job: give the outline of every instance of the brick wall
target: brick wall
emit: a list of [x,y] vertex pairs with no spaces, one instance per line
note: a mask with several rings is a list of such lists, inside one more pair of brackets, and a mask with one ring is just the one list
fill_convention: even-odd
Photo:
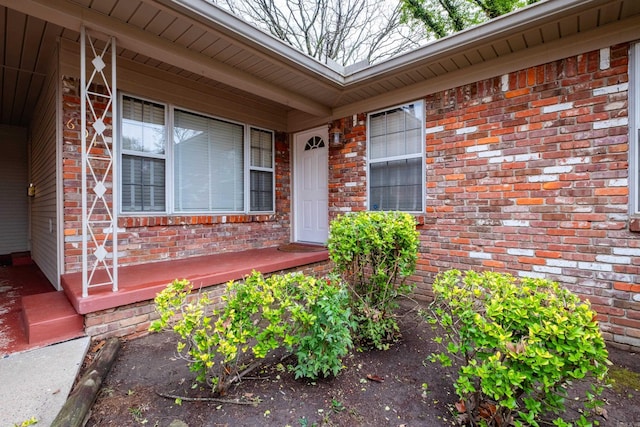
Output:
[[[85,315],[85,332],[94,340],[100,340],[112,337],[124,337],[131,339],[148,334],[149,325],[160,316],[155,312],[154,302],[150,300],[92,313]],[[331,267],[330,260],[285,271],[281,274],[297,271],[318,277],[328,274]],[[220,284],[206,288],[201,292],[212,301],[212,308],[220,306],[221,302],[220,298],[224,293],[225,285]]]
[[[640,234],[629,231],[628,130],[628,44],[595,51],[437,93],[415,95],[426,102],[426,214],[420,216],[421,252],[416,277],[420,295],[430,297],[430,284],[437,273],[450,268],[505,271],[518,276],[543,277],[555,280],[589,300],[597,311],[606,338],[620,347],[640,345]],[[348,141],[343,149],[333,150],[331,155],[330,204],[333,213],[364,209],[366,189],[366,117],[360,116],[334,122],[344,129]],[[610,65],[601,70],[602,59],[600,55],[609,55]]]
[[[276,214],[267,215],[207,215],[183,216],[179,215],[119,216],[118,252],[119,266],[127,265],[258,248],[275,246],[289,241],[290,231],[290,197],[291,193],[290,174],[290,154],[287,134],[275,133]],[[63,77],[63,111],[64,131],[63,135],[64,225],[64,260],[66,272],[80,271],[82,267],[81,250],[81,159],[79,83],[76,78]],[[111,185],[111,179],[107,179],[107,186]],[[102,90],[96,86],[95,91]]]
[[331,127],[341,129],[345,142],[344,146],[340,148],[330,147],[329,152],[329,171],[328,181],[329,203],[329,212],[330,220],[334,219],[337,215],[348,212],[362,211],[366,209],[366,114],[361,114],[335,121]]

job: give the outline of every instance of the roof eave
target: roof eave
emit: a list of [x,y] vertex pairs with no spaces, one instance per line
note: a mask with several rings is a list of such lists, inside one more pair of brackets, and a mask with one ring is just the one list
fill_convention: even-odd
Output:
[[184,14],[207,23],[210,26],[232,38],[238,42],[250,48],[269,53],[274,60],[285,62],[289,65],[293,65],[300,69],[311,72],[316,76],[320,75],[331,82],[340,85],[344,84],[343,68],[337,64],[325,64],[278,39],[271,35],[240,19],[224,9],[203,0],[158,0],[163,3],[172,5]]
[[284,42],[238,18],[225,10],[203,0],[159,0],[165,4],[169,3],[180,9],[181,12],[206,22],[246,46],[267,53],[273,60],[296,66],[329,84],[346,87],[435,60],[520,33],[555,19],[559,19],[606,3],[610,0],[565,0],[559,1],[545,0],[496,18],[490,21],[434,41],[424,46],[385,61],[349,72],[349,68],[329,66],[301,52]]
[[471,48],[515,35],[540,25],[541,23],[560,18],[607,3],[608,0],[570,0],[556,1],[546,0],[515,11],[474,27],[470,28],[435,41],[412,51],[360,70],[355,71],[344,77],[344,81],[347,86],[407,68],[465,51]]

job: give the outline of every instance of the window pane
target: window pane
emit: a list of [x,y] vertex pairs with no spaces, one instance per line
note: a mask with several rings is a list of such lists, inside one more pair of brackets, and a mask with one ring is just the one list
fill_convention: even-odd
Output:
[[422,126],[423,119],[422,112],[422,108],[418,108],[415,104],[411,104],[403,107],[405,122],[405,130],[420,129]]
[[418,211],[422,209],[422,158],[411,158],[402,160],[373,163],[370,166],[370,210],[386,210]]
[[126,212],[165,211],[165,164],[163,159],[148,158],[135,156],[123,155],[121,169],[122,167],[122,193],[121,197],[122,211]]
[[122,149],[136,151],[147,153],[165,154],[165,144],[166,136],[164,106],[157,104],[128,97],[124,97],[122,104]]
[[373,114],[370,116],[370,120],[369,133],[372,138],[373,137],[387,134],[386,133],[386,112],[379,113]]
[[404,147],[403,154],[413,154],[422,152],[422,145],[425,143],[422,140],[422,132],[420,128],[414,129],[407,129],[405,133],[404,143]]
[[423,159],[424,143],[422,130],[424,117],[422,103],[415,103],[372,114],[368,116],[369,198],[369,210],[390,210],[421,211],[423,207],[423,189],[425,184],[423,177],[424,163]]
[[244,163],[244,152],[243,148],[244,126],[177,110],[175,112],[173,137],[174,151],[174,181],[176,210],[183,211],[242,211],[244,207],[244,183],[243,179]]
[[250,176],[251,187],[250,192],[250,211],[273,211],[273,172],[251,171]]
[[258,167],[269,168],[273,168],[273,141],[272,132],[251,128],[251,166]]
[[369,143],[369,155],[371,159],[377,159],[387,157],[387,152],[386,135],[380,135],[378,136],[371,136]]
[[406,106],[379,113],[373,114],[369,117],[370,159],[379,159],[387,157],[401,156],[421,153],[423,141],[421,141],[422,114],[421,109],[412,104]]
[[387,135],[386,145],[386,157],[391,157],[400,156],[406,154],[405,143],[405,134],[402,132],[395,132]]
[[396,133],[403,132],[405,128],[404,125],[404,112],[400,109],[397,109],[386,112],[386,134],[392,134]]

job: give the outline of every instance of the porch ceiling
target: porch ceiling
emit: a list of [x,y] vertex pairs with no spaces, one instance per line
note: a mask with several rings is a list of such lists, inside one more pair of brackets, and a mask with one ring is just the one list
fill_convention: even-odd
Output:
[[599,39],[603,46],[623,40],[632,40],[640,27],[640,0],[547,0],[480,26],[431,43],[417,50],[379,64],[359,69],[330,68],[295,50],[203,0],[0,0],[0,25],[4,39],[0,46],[2,65],[0,69],[0,123],[21,126],[29,125],[34,105],[42,88],[57,38],[78,41],[80,25],[117,37],[120,56],[238,94],[261,103],[268,103],[310,123],[378,108],[408,97],[417,89],[437,90],[440,86],[463,82],[470,69],[486,69],[488,73],[509,62],[514,69],[522,68],[530,56],[544,57],[547,51],[551,61],[569,47],[589,42],[588,34],[607,34]]
[[30,123],[33,109],[43,87],[58,37],[63,37],[70,32],[61,27],[24,14],[5,7],[0,7],[0,31],[3,35],[3,40],[0,44],[0,57],[2,64],[0,71],[0,124],[26,127]]

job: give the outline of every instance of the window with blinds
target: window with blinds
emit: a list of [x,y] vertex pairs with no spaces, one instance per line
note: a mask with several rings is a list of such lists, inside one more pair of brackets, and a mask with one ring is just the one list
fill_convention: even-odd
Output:
[[244,210],[244,126],[175,109],[174,116],[173,141],[174,175],[174,202],[176,212],[200,211],[215,212],[235,212]]
[[424,189],[425,176],[424,171],[424,117],[423,106],[421,102],[416,102],[384,111],[368,114],[368,172],[369,210],[387,211],[394,210],[417,212],[423,211]]
[[127,97],[123,97],[121,105],[121,149],[122,153],[121,170],[121,208],[123,212],[161,212],[166,210],[165,195],[165,181],[166,119],[165,106],[160,104]]
[[[123,212],[172,212],[181,213],[202,212],[221,213],[252,212],[273,212],[275,203],[274,139],[273,132],[215,118],[129,97],[123,96],[121,111],[121,208]],[[166,200],[168,178],[171,184],[169,188],[170,199]],[[166,121],[167,111],[172,120]]]
[[250,148],[250,210],[255,212],[264,211],[274,211],[274,152],[273,148],[274,144],[274,137],[273,132],[254,128],[250,128]]

